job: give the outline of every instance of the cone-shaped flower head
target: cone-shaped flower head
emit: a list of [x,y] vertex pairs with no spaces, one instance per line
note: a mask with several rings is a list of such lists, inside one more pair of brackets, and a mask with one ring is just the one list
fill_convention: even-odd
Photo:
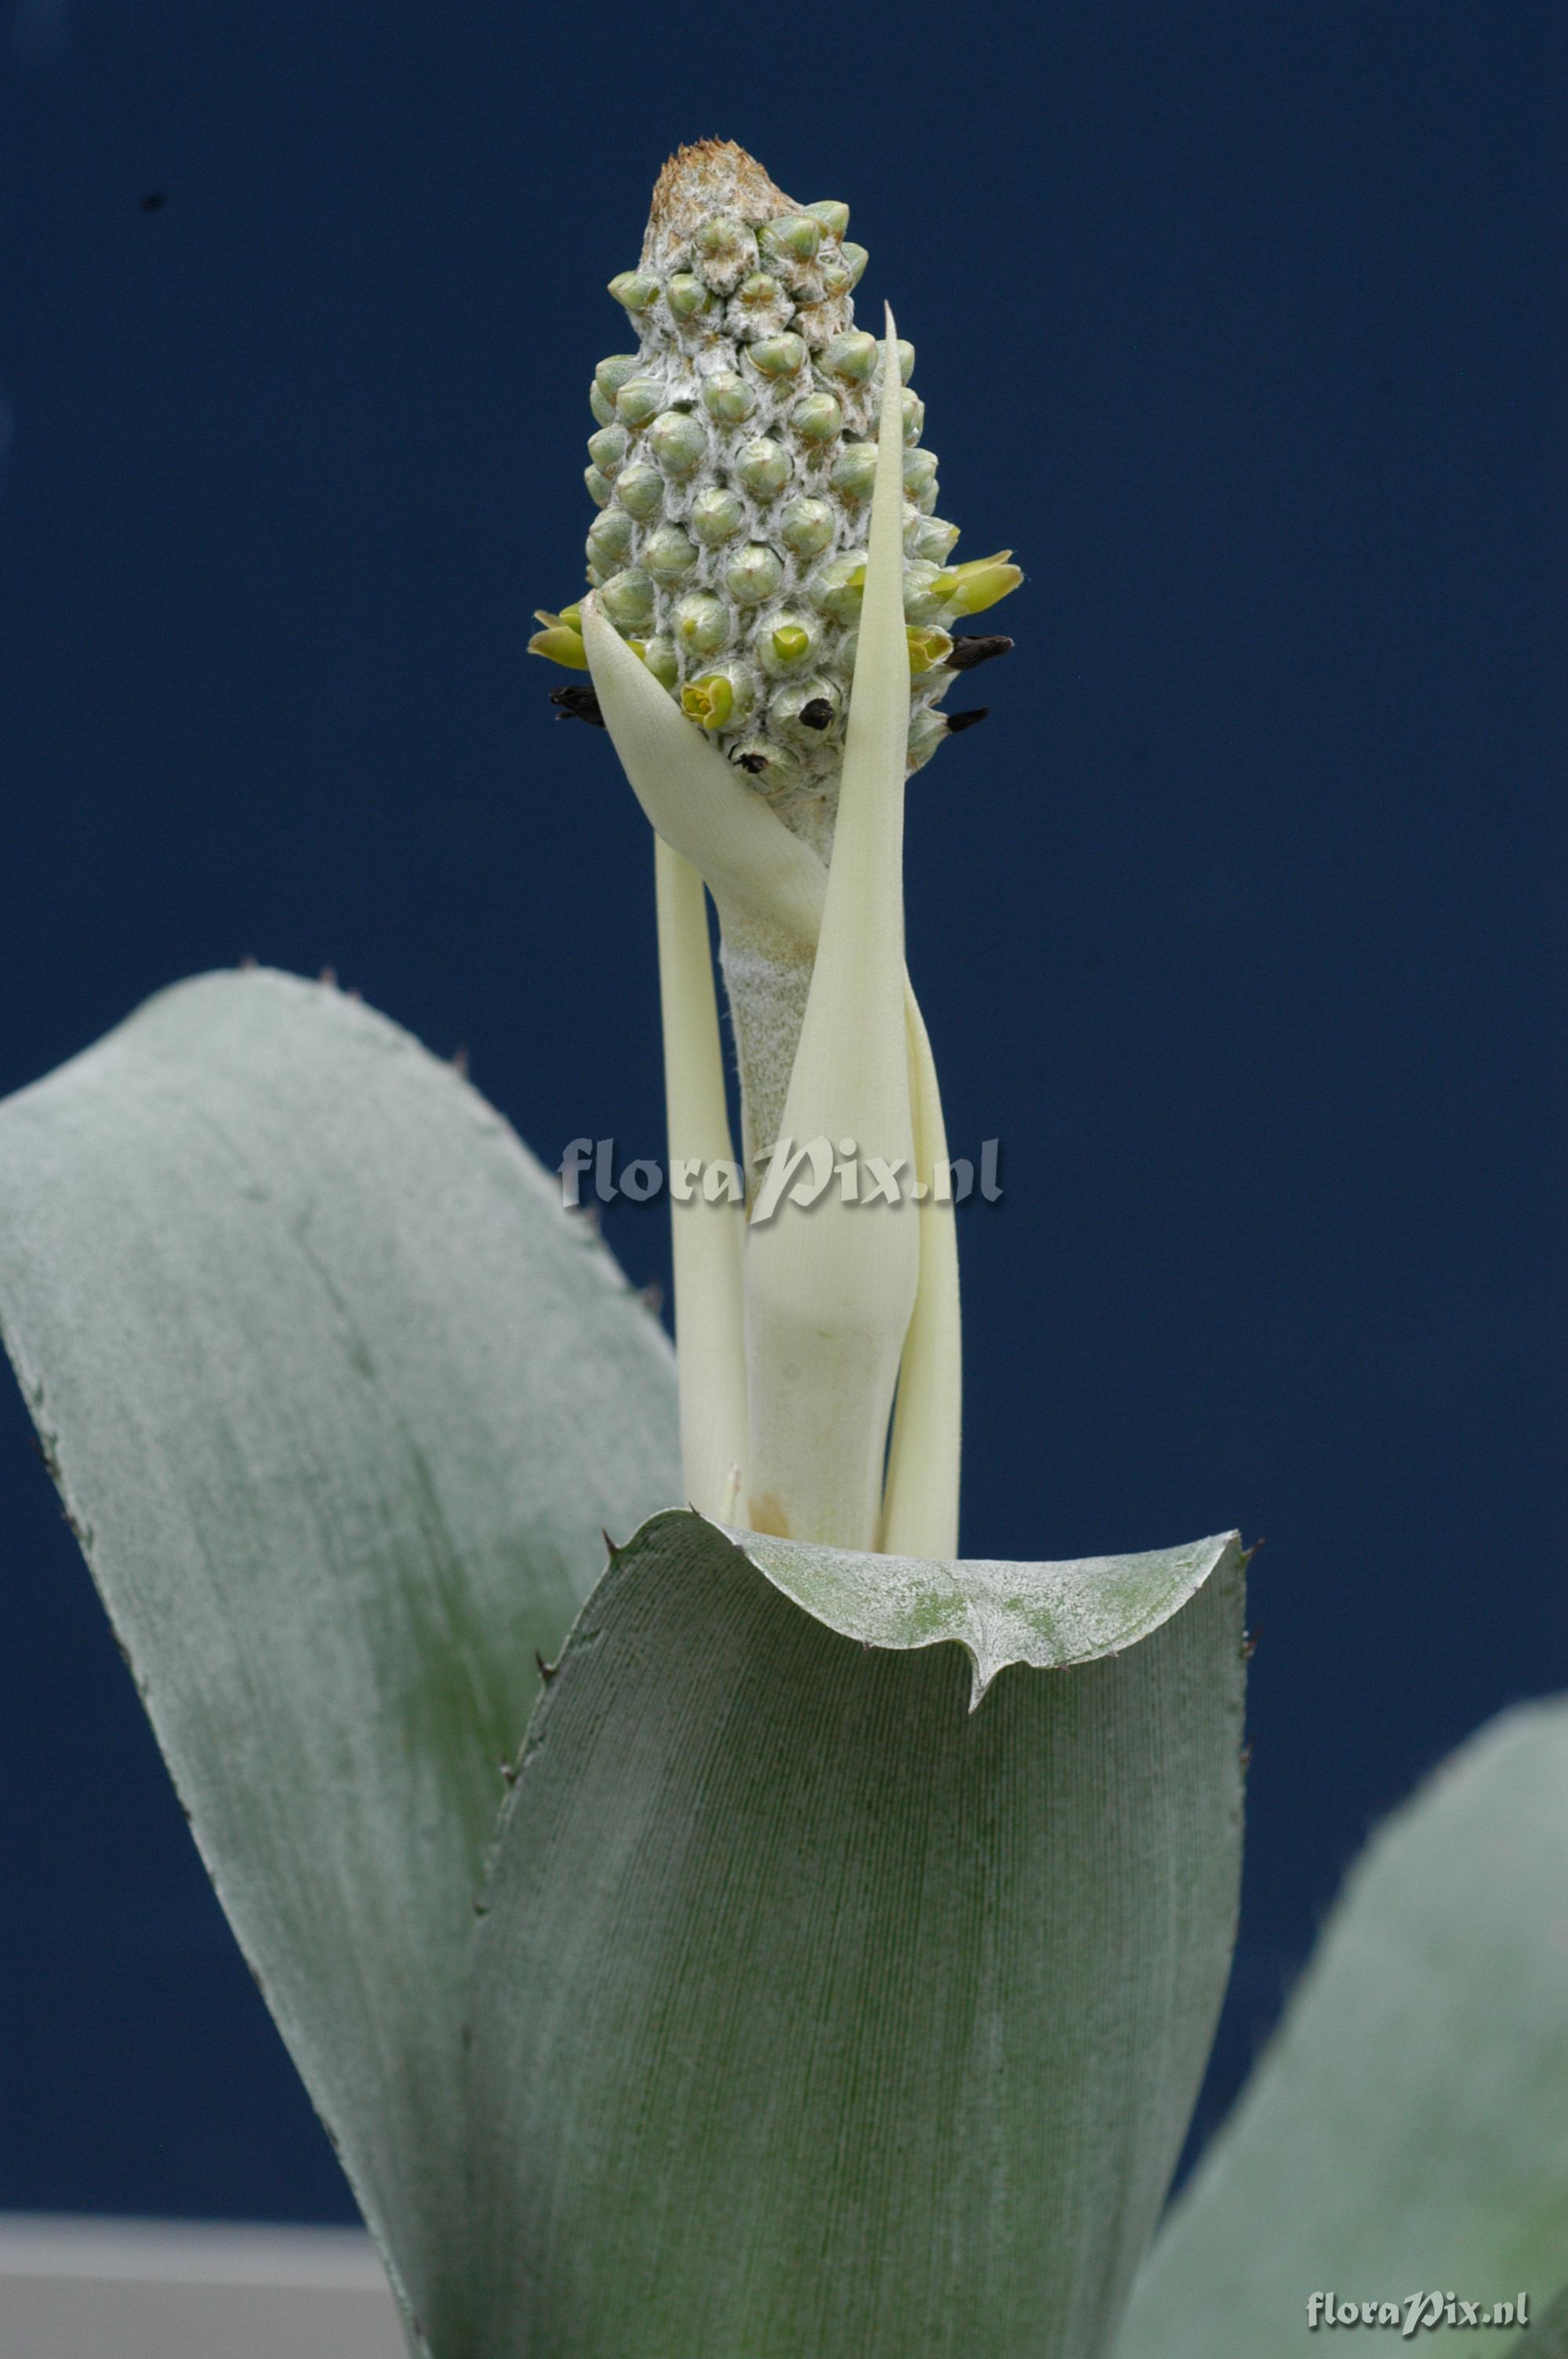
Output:
[[[586,538],[588,578],[618,633],[641,649],[654,646],[660,683],[725,756],[784,810],[834,798],[843,756],[876,457],[876,427],[885,360],[881,340],[855,324],[852,293],[868,256],[846,236],[849,209],[837,201],[795,204],[738,145],[708,140],[680,150],[660,173],[639,265],[610,281],[639,348],[601,361],[591,383],[589,490],[599,511]],[[954,623],[1004,595],[1022,577],[1004,557],[966,568],[946,565],[957,529],[936,516],[936,459],[920,447],[924,405],[903,391],[905,595],[911,639],[913,718],[937,705],[955,679],[941,644]],[[931,723],[914,729],[910,766],[917,766],[949,733]],[[534,639],[533,651],[572,664],[576,651],[550,628]],[[906,389],[915,353],[908,342],[896,347]]]

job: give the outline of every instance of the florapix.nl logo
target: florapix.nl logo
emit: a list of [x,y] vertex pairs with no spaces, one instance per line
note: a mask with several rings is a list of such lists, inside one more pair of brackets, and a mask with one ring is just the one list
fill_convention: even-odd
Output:
[[[787,1137],[754,1158],[757,1176],[752,1193],[752,1224],[769,1221],[785,1201],[806,1210],[834,1193],[841,1203],[866,1206],[1001,1201],[1000,1140],[983,1140],[978,1162],[966,1157],[937,1160],[926,1171],[914,1168],[909,1158],[862,1153],[854,1139],[819,1136],[798,1143]],[[584,1136],[568,1143],[558,1166],[564,1205],[573,1210],[589,1201],[608,1204],[622,1197],[636,1204],[654,1201],[667,1193],[676,1202],[745,1203],[749,1196],[741,1166],[732,1161],[675,1157],[666,1167],[654,1158],[618,1158],[613,1137],[593,1140]]]

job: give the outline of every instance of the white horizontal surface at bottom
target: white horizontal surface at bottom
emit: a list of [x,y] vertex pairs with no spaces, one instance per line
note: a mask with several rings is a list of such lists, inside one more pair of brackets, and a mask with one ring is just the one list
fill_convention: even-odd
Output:
[[371,2244],[362,2232],[0,2215],[0,2359],[406,2359],[395,2305]]

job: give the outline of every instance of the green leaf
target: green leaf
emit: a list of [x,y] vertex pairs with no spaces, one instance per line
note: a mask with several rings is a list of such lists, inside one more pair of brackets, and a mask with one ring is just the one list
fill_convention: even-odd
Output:
[[[1118,2359],[1213,2359],[1217,2320],[1225,2320],[1227,2347],[1260,2359],[1321,2349],[1306,2322],[1307,2295],[1334,2288],[1344,2300],[1403,2300],[1414,2288],[1442,2288],[1483,2304],[1526,2291],[1541,2300],[1568,2274],[1568,1704],[1554,1702],[1509,1712],[1472,1739],[1381,1831],[1352,1875],[1275,2041],[1170,2221],[1140,2282]],[[1490,2344],[1486,2330],[1444,2329],[1444,2343]]]
[[601,1556],[600,1522],[622,1530],[679,1492],[673,1369],[663,1334],[494,1111],[399,1029],[338,993],[265,972],[203,978],[161,995],[93,1049],[0,1108],[0,1322],[39,1431],[230,1919],[415,2310],[454,2349],[468,2281],[459,2028],[477,1890],[503,1785],[537,1686],[535,1651],[556,1652]]
[[1033,1565],[983,1559],[951,1562],[867,1555],[734,1531],[731,1535],[777,1587],[832,1630],[879,1647],[904,1650],[951,1638],[963,1646],[972,1660],[975,1706],[1000,1670],[1012,1663],[1060,1669],[1113,1654],[1148,1636],[1196,1593],[1236,1541],[1232,1534],[1155,1552]]
[[[1233,1932],[1239,1849],[1242,1556],[1234,1540],[1116,1564],[1117,1606],[1098,1622],[1098,1660],[1007,1671],[974,1713],[957,1631],[989,1662],[1026,1647],[1039,1664],[1078,1652],[1093,1575],[1085,1568],[1008,1567],[1005,1636],[998,1636],[998,1567],[890,1568],[890,1600],[875,1593],[883,1561],[726,1535],[694,1514],[658,1516],[614,1556],[537,1708],[500,1838],[476,1962],[471,2048],[473,2196],[488,2295],[474,2347],[488,2359],[1101,2359],[1172,2171],[1211,2038]],[[843,1636],[795,1602],[807,1595],[839,1615]]]
[[1507,2346],[1506,2359],[1568,2359],[1568,2286],[1564,2286],[1537,2319],[1532,2318],[1530,2327]]

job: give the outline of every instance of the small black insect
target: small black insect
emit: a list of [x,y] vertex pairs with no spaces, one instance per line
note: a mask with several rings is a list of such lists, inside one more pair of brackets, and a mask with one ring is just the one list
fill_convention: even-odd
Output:
[[961,672],[1011,651],[1015,643],[1011,637],[1001,635],[967,635],[956,638],[945,668],[955,672]]
[[550,691],[550,701],[557,709],[557,718],[572,717],[600,728],[605,726],[596,692],[588,683],[572,683]]
[[979,723],[989,716],[989,708],[976,708],[945,716],[949,734],[958,734]]
[[735,756],[735,765],[752,776],[762,774],[767,767],[767,758],[759,752],[741,753]]
[[833,717],[833,710],[830,701],[825,697],[816,697],[810,700],[801,707],[798,718],[803,725],[818,731],[827,728]]

